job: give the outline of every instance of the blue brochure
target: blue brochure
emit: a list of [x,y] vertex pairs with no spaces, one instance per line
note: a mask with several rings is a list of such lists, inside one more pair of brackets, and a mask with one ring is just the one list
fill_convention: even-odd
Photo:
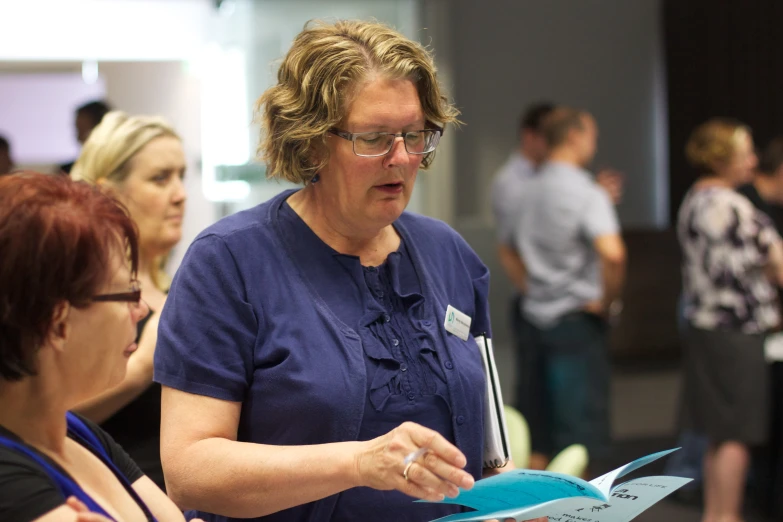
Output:
[[634,479],[613,487],[616,480],[633,471],[676,450],[672,449],[643,457],[589,482],[579,478],[552,472],[517,469],[478,481],[471,490],[460,490],[458,497],[445,499],[439,503],[457,504],[472,508],[473,512],[452,515],[438,519],[438,522],[477,522],[494,519],[524,521],[547,516],[550,522],[628,522],[666,496],[692,480],[679,477],[657,476]]

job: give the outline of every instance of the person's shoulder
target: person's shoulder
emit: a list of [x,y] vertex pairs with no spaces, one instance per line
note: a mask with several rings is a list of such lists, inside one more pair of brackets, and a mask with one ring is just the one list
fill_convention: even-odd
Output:
[[461,236],[451,227],[446,223],[438,219],[409,211],[405,211],[398,220],[407,230],[410,233],[417,236],[425,236],[436,242],[444,242],[453,241],[457,239],[462,240]]
[[534,167],[530,161],[518,152],[513,152],[496,172],[494,177],[496,181],[507,181],[518,180],[530,176],[534,173]]
[[737,216],[742,219],[751,218],[755,215],[756,209],[752,202],[745,196],[739,193],[735,189],[719,186],[697,187],[691,190],[684,203],[689,209],[705,227],[713,229],[728,226],[730,216]]
[[[580,208],[586,203],[604,203],[611,204],[611,200],[606,193],[595,180],[594,176],[587,170],[578,166],[563,162],[555,161],[544,164],[538,173],[537,178],[541,189],[551,194],[554,190],[557,194],[557,198],[561,205]],[[536,185],[530,183],[530,192],[535,193]],[[534,194],[533,197],[538,197]]]
[[402,224],[415,243],[416,248],[429,254],[436,256],[442,261],[448,258],[444,253],[455,254],[461,257],[477,257],[474,251],[463,237],[453,228],[446,223],[438,219],[407,211],[400,216],[398,222]]
[[537,178],[541,180],[543,184],[554,184],[560,187],[573,189],[577,189],[583,191],[588,187],[592,186],[593,182],[593,178],[589,171],[575,165],[561,161],[551,161],[543,164],[537,172]]
[[491,197],[494,199],[502,198],[504,194],[510,187],[514,186],[514,182],[513,178],[514,174],[508,167],[506,162],[494,175],[491,182]]
[[195,242],[210,238],[219,238],[225,240],[230,238],[242,240],[243,236],[269,233],[271,229],[267,225],[274,208],[278,207],[293,191],[285,191],[267,201],[248,209],[243,210],[222,218],[206,228],[196,237]]
[[735,189],[719,187],[712,190],[708,189],[706,194],[715,205],[734,208],[743,211],[753,211],[755,208],[747,194],[742,193]]
[[41,465],[28,456],[0,443],[0,520],[32,520],[40,517],[63,504],[64,500],[54,480]]
[[0,445],[0,484],[4,483],[2,477],[19,473],[23,473],[29,475],[36,476],[47,482],[51,482],[52,480],[40,465],[28,457],[10,448]]
[[213,237],[226,238],[262,226],[264,220],[267,214],[264,209],[270,203],[266,202],[258,205],[249,209],[243,210],[222,218],[206,228],[197,236],[196,240],[212,236]]
[[729,190],[725,196],[723,197],[724,205],[729,206],[744,216],[750,217],[758,213],[762,213],[755,203],[754,200],[754,195],[751,193],[742,193],[735,190],[733,191]]
[[73,422],[73,418],[74,417],[81,422],[84,427],[96,437],[105,451],[110,452],[112,444],[116,444],[106,431],[105,431],[97,424],[78,413],[74,412],[69,413],[73,416],[69,422]]

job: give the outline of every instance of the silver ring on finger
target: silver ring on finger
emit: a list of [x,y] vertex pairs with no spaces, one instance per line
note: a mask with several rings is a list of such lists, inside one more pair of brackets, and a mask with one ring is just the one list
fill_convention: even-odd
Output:
[[403,476],[406,481],[409,481],[408,473],[412,465],[416,460],[424,455],[429,451],[427,447],[422,447],[410,453],[404,457],[403,462],[405,466],[403,472]]
[[407,481],[409,481],[409,471],[412,466],[414,463],[414,461],[409,461],[406,465],[403,471],[403,478]]

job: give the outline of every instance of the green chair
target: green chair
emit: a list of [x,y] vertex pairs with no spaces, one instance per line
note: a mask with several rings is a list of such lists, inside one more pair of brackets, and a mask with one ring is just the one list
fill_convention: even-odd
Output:
[[[531,450],[529,427],[523,415],[514,407],[507,405],[504,406],[512,459],[517,468],[528,468]],[[564,474],[581,477],[586,470],[589,460],[587,449],[582,444],[573,444],[563,450],[554,457],[548,466],[546,470]]]

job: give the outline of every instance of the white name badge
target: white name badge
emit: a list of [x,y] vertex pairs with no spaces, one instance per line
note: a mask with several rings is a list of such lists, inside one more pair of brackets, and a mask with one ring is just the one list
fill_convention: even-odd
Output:
[[444,324],[445,329],[449,332],[465,341],[469,339],[470,327],[472,320],[469,316],[461,312],[448,304]]

